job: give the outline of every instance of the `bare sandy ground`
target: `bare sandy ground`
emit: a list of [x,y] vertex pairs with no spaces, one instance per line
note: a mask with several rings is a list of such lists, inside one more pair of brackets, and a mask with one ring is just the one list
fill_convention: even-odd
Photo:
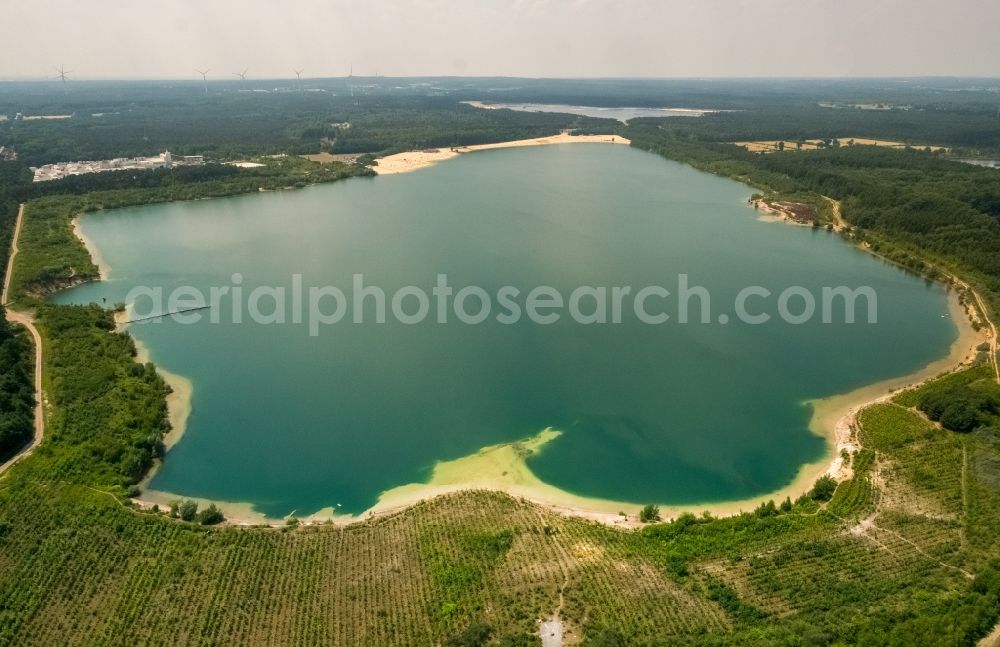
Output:
[[[788,140],[740,141],[733,143],[746,149],[751,152],[759,152],[768,153],[777,151],[779,143],[783,143],[783,150],[789,151],[802,150],[815,150],[819,148],[822,140],[810,139],[800,142]],[[836,138],[839,146],[862,145],[877,146],[902,149],[908,147],[906,143],[897,141],[873,139],[857,137]],[[948,147],[917,144],[910,144],[911,148],[922,149],[928,148],[932,151],[951,151]]]
[[782,223],[795,226],[806,226],[811,228],[814,225],[810,222],[803,222],[797,219],[794,214],[789,210],[770,205],[762,199],[752,202],[753,207],[760,212],[757,218],[759,221],[771,223]]
[[631,144],[630,140],[616,135],[571,135],[563,132],[562,134],[533,139],[519,140],[461,147],[433,149],[405,152],[379,158],[374,170],[380,175],[404,173],[416,171],[467,152],[519,147],[574,143],[590,143]]
[[327,163],[336,162],[353,163],[359,156],[359,154],[333,154],[325,152],[314,154],[308,154],[300,155],[301,158],[311,161],[324,164]]

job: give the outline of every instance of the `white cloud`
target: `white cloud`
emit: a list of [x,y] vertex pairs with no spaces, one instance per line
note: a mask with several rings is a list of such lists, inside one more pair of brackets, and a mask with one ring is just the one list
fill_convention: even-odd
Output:
[[247,67],[253,77],[289,76],[291,68],[305,68],[311,76],[341,76],[352,63],[357,74],[413,75],[454,74],[548,76],[703,76],[1000,75],[1000,41],[993,32],[1000,21],[1000,4],[994,0],[962,0],[948,4],[927,0],[636,0],[381,0],[174,0],[154,3],[131,0],[34,0],[29,3],[14,3],[4,9],[5,34],[0,69],[1,77],[51,75],[53,67],[64,64],[79,77],[191,77],[193,68],[211,68],[216,79]]

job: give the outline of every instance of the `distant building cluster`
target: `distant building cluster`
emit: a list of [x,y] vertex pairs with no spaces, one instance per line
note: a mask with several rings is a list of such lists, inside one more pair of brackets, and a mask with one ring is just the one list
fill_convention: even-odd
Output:
[[17,159],[17,155],[16,151],[13,147],[9,147],[0,145],[0,161],[14,161]]
[[161,155],[152,157],[118,158],[109,160],[66,162],[50,164],[38,167],[32,167],[34,182],[40,182],[60,179],[68,176],[122,170],[145,170],[159,168],[171,168],[175,166],[189,166],[200,165],[204,163],[204,156],[197,155],[174,158],[168,150]]

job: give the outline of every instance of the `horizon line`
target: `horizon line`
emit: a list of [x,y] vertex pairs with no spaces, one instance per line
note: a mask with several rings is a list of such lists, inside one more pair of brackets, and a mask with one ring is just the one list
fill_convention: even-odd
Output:
[[[302,79],[315,81],[358,79],[492,79],[550,81],[762,81],[871,81],[875,80],[902,81],[943,79],[1000,81],[1000,74],[993,76],[977,74],[925,74],[853,75],[791,75],[729,76],[723,75],[661,76],[529,76],[486,74],[482,75],[428,74],[401,75],[397,76],[377,74],[363,75],[336,76],[307,76]],[[68,79],[73,82],[203,82],[202,78],[182,76],[84,76]],[[35,76],[0,76],[0,83],[37,82],[60,82],[59,77]],[[256,82],[298,80],[293,76],[273,76],[265,75],[248,79]],[[232,79],[220,72],[221,78],[207,80],[212,83],[241,83],[240,79]]]

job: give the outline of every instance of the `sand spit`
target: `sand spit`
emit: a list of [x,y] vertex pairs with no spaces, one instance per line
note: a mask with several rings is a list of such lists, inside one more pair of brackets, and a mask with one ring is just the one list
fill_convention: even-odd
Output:
[[89,253],[94,264],[98,267],[100,280],[107,280],[109,274],[111,270],[110,266],[107,264],[96,244],[85,235],[80,224],[79,216],[72,218],[71,224],[74,234],[83,244]]
[[380,175],[386,175],[411,172],[425,168],[437,163],[457,156],[463,153],[484,150],[558,144],[579,143],[604,143],[629,145],[631,141],[617,135],[571,135],[567,133],[533,139],[518,140],[488,144],[448,148],[436,148],[400,153],[379,158],[374,170]]

